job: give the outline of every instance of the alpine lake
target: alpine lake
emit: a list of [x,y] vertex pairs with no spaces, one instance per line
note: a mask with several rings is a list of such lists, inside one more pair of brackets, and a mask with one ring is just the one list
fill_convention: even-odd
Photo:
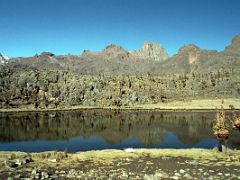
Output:
[[[216,112],[214,111],[173,111],[141,110],[107,110],[96,109],[92,110],[83,110],[47,112],[36,112],[0,113],[0,151],[16,151],[31,152],[54,151],[63,151],[67,149],[70,152],[109,149],[142,148],[171,148],[175,149],[194,148],[201,148],[212,149],[218,145],[218,139],[213,135],[212,126]],[[231,129],[229,139],[225,142],[226,146],[232,149],[240,149],[240,133]],[[228,117],[231,117],[230,113],[227,113]]]

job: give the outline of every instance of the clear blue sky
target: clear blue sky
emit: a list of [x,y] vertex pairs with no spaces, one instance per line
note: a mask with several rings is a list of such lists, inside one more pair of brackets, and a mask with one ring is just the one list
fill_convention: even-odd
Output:
[[118,44],[129,50],[134,50],[140,48],[144,41],[151,41],[161,43],[171,56],[175,54],[181,46],[191,43],[197,44],[200,48],[222,50],[230,43],[232,37],[240,32],[240,0],[0,0],[0,53],[9,56],[30,56],[43,51],[50,51],[56,54],[79,54],[85,49],[96,51],[100,50],[110,43]]

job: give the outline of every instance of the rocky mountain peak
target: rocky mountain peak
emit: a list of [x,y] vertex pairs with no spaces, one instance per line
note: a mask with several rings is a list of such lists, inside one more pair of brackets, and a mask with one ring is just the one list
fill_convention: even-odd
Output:
[[233,54],[236,55],[240,55],[240,50],[239,52],[240,46],[240,34],[239,34],[235,36],[234,36],[230,45],[225,48],[224,52],[227,53]]
[[187,54],[195,52],[200,51],[200,48],[197,46],[193,44],[188,44],[190,45],[183,46],[183,47],[179,49],[179,54]]
[[161,44],[148,41],[145,41],[143,44],[142,48],[146,48],[150,49],[155,47],[162,48],[162,45]]
[[146,59],[150,59],[154,61],[163,61],[167,59],[168,57],[168,55],[164,48],[163,48],[161,44],[150,42],[145,41],[143,45],[139,50],[135,52],[137,56],[138,55],[141,58]]
[[232,44],[240,44],[240,34],[239,34],[235,36],[234,36],[232,40]]
[[104,59],[113,60],[125,60],[129,59],[130,55],[130,53],[126,50],[124,49],[120,46],[113,44],[111,44],[107,46],[101,53],[101,54]]
[[125,51],[122,47],[114,44],[111,44],[107,46],[104,50],[105,51],[110,52],[114,52]]
[[49,52],[43,52],[39,55],[45,57],[51,57],[55,56],[53,53]]
[[88,50],[84,49],[83,52],[84,53],[90,53],[90,50]]
[[84,49],[81,55],[84,56],[91,54],[91,51]]
[[189,64],[192,64],[198,61],[200,57],[202,52],[203,52],[199,47],[193,44],[188,44],[190,45],[183,46],[183,47],[179,49],[179,51],[177,55],[174,56],[177,57],[181,57],[178,59],[182,59],[182,58],[187,60]]

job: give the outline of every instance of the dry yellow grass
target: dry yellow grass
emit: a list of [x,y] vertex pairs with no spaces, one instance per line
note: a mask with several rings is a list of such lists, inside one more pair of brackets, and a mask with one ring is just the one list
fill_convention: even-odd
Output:
[[[198,100],[182,101],[177,101],[166,103],[150,104],[140,106],[143,108],[149,108],[170,109],[200,109],[198,110],[205,109],[216,109],[216,107],[220,108],[220,106],[222,103],[222,99],[202,99]],[[240,99],[224,99],[223,102],[224,102],[223,105],[225,109],[230,109],[229,106],[230,105],[235,105],[233,106],[237,109],[240,109]]]
[[[106,161],[110,161],[114,159],[129,158],[135,158],[140,157],[146,155],[148,155],[152,157],[161,157],[165,156],[176,157],[190,158],[195,159],[206,159],[211,160],[228,158],[228,155],[225,153],[220,153],[214,150],[202,149],[135,149],[134,152],[130,152],[130,153],[120,150],[108,150],[94,151],[90,151],[72,154],[72,157],[76,157],[81,160],[95,160]],[[238,152],[238,156],[240,157],[240,152]],[[228,150],[231,151],[233,150]]]
[[[161,157],[166,156],[177,157],[181,157],[197,159],[214,159],[219,158],[221,159],[228,158],[228,153],[227,151],[222,153],[219,152],[211,149],[202,149],[195,148],[191,149],[135,149],[131,152],[127,152],[123,150],[116,150],[110,149],[102,150],[98,150],[82,152],[70,153],[66,156],[65,156],[61,159],[59,159],[59,161],[72,160],[78,160],[82,161],[87,160],[108,161],[112,161],[113,159],[130,158],[135,158],[140,157],[146,155],[148,155],[152,157]],[[64,152],[41,152],[39,153],[30,153],[30,154],[35,161],[39,161],[46,160],[49,158],[57,158],[59,153],[64,154]],[[21,152],[6,152],[2,151],[1,153],[0,151],[0,161],[4,161],[5,159],[10,157],[13,153],[16,158],[23,156],[28,154],[27,153]],[[235,154],[237,156],[236,157],[240,158],[240,151],[238,150],[231,150],[229,149],[228,151]]]
[[[179,101],[175,101],[167,103],[147,104],[140,105],[136,106],[110,107],[88,106],[82,106],[60,107],[56,109],[55,108],[49,109],[37,109],[37,110],[32,107],[19,108],[13,109],[0,109],[0,112],[20,112],[41,111],[66,111],[70,110],[87,109],[117,109],[126,110],[124,109],[136,110],[140,109],[145,110],[155,110],[153,109],[162,110],[215,110],[217,106],[219,108],[222,103],[222,99],[198,99],[200,100]],[[223,105],[225,109],[230,109],[228,105],[233,105],[236,109],[240,109],[240,99],[224,99],[224,103]]]

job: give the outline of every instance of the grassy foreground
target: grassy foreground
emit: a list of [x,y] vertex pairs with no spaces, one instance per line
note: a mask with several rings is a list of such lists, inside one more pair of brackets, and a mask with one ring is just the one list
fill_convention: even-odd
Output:
[[88,106],[83,106],[81,105],[77,106],[73,106],[63,107],[61,106],[57,108],[41,109],[36,109],[32,106],[26,106],[21,108],[9,109],[0,109],[0,112],[13,112],[44,111],[69,110],[88,109],[118,109],[123,110],[127,109],[132,110],[142,110],[140,109],[147,110],[155,110],[153,109],[160,110],[214,110],[218,107],[219,108],[223,100],[224,104],[223,102],[224,109],[229,109],[229,105],[233,105],[236,109],[240,109],[240,99],[233,99],[229,98],[231,99],[223,99],[225,100],[219,99],[202,99],[196,100],[176,101],[164,103],[150,104],[146,104],[134,106],[126,106],[118,107],[114,106],[110,107]]
[[[112,161],[115,159],[138,158],[144,156],[148,156],[152,158],[165,157],[170,157],[187,158],[199,160],[226,160],[231,159],[231,163],[235,163],[235,165],[240,165],[240,150],[233,150],[224,148],[222,152],[218,152],[217,149],[201,149],[195,148],[191,149],[140,149],[120,150],[109,149],[103,150],[97,150],[82,152],[71,153],[51,151],[47,152],[31,153],[20,152],[16,152],[0,151],[0,163],[7,159],[12,158],[17,158],[29,155],[31,156],[35,163],[44,161],[44,165],[54,165],[49,161],[45,161],[51,159],[56,159],[57,162],[65,162],[61,165],[65,166],[67,162],[68,163],[79,161],[99,161],[107,163]],[[4,167],[2,163],[0,167]]]
[[[137,180],[144,179],[199,179],[204,177],[204,179],[237,179],[240,175],[239,171],[240,163],[240,150],[234,150],[224,149],[224,152],[219,152],[215,149],[212,150],[200,149],[131,149],[129,151],[123,150],[107,150],[80,152],[75,153],[57,152],[50,152],[32,153],[28,154],[23,152],[0,152],[0,179],[7,179],[10,177],[18,178],[45,179],[127,179],[135,179]],[[19,158],[30,155],[33,161],[18,167],[10,169],[6,167],[6,160],[16,162]]]

